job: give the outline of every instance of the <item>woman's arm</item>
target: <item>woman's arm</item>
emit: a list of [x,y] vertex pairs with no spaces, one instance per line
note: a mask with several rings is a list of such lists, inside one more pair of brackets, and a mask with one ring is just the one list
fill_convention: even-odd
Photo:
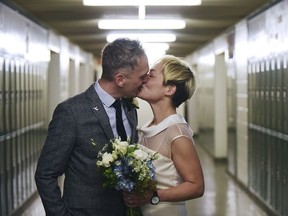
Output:
[[204,194],[204,179],[202,169],[198,155],[196,151],[195,146],[192,140],[186,137],[181,137],[174,140],[172,144],[172,159],[177,170],[180,175],[183,179],[184,182],[177,186],[167,189],[162,190],[158,190],[158,196],[160,197],[160,201],[171,201],[169,202],[178,201],[182,201],[200,197]]

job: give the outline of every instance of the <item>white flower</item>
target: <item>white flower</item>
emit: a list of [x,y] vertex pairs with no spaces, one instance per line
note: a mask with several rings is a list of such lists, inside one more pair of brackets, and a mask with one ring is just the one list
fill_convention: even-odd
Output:
[[145,152],[139,149],[135,150],[133,153],[135,158],[140,160],[144,160],[148,159],[148,154]]
[[102,157],[102,161],[101,161],[103,166],[108,167],[110,166],[110,163],[114,161],[113,155],[110,153],[105,152]]
[[125,155],[127,151],[127,149],[129,145],[127,141],[118,141],[120,142],[114,143],[114,148],[116,152],[120,152],[121,154]]

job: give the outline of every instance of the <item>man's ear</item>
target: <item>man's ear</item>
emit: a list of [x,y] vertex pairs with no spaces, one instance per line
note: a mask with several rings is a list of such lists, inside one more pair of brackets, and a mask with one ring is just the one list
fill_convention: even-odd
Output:
[[174,85],[168,85],[166,88],[166,95],[170,95],[170,96],[175,94],[176,90],[176,86]]
[[125,83],[125,76],[121,73],[117,73],[114,78],[116,83],[119,87],[123,87]]

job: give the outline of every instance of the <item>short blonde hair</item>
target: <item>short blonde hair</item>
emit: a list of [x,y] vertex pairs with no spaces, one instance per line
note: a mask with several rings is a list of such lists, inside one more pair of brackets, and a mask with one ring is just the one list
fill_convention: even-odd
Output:
[[176,87],[176,91],[174,95],[173,96],[172,100],[175,107],[179,107],[182,103],[191,98],[192,96],[195,92],[197,88],[198,83],[195,74],[187,63],[179,58],[176,57],[171,55],[166,55],[161,58],[157,60],[155,64],[159,64],[162,66],[163,70],[164,81],[163,82],[164,85],[175,85]]

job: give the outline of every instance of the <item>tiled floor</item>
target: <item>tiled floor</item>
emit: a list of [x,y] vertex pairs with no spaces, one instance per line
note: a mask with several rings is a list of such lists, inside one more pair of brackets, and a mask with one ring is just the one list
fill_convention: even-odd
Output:
[[[198,148],[198,152],[200,157],[204,172],[206,187],[205,193],[203,197],[198,199],[192,200],[187,202],[188,208],[189,216],[269,216],[264,211],[260,209],[240,187],[234,181],[226,172],[226,165],[223,163],[215,163],[209,155],[202,148]],[[18,216],[44,216],[45,214],[41,202],[38,197],[24,212]]]

